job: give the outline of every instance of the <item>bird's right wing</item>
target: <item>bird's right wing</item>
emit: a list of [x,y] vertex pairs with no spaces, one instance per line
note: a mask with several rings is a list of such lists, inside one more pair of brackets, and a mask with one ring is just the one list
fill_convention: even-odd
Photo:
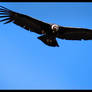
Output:
[[26,29],[27,30],[40,34],[43,34],[43,30],[44,32],[48,29],[46,28],[49,28],[50,25],[49,24],[39,20],[33,18],[26,15],[15,12],[6,8],[2,6],[0,6],[0,15],[3,15],[1,16],[0,17],[1,18],[6,18],[2,20],[0,20],[0,22],[5,21],[7,21],[3,24],[6,24],[10,22],[12,22],[18,25],[18,26],[22,26],[21,27]]

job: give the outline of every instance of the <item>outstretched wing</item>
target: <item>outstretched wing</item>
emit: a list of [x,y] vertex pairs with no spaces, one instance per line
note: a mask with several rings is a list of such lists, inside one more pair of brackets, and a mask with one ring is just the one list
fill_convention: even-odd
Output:
[[71,40],[82,40],[80,39],[88,40],[92,40],[92,30],[91,29],[81,28],[76,28],[68,27],[64,27],[60,26],[60,28],[57,34],[57,38],[58,37],[62,39]]
[[15,12],[4,7],[0,6],[0,15],[4,15],[2,16],[0,16],[0,18],[6,18],[2,20],[0,20],[0,22],[5,21],[7,21],[3,24],[6,24],[10,22],[12,22],[18,25],[19,26],[23,27],[25,29],[36,33],[41,34],[42,34],[44,30],[44,33],[47,29],[47,27],[48,29],[50,25],[47,23],[41,21],[33,18],[26,15]]

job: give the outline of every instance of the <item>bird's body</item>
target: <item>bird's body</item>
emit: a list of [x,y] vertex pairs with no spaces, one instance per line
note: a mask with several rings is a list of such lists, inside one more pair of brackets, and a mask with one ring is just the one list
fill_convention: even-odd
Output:
[[3,24],[6,24],[10,22],[12,22],[17,25],[29,31],[35,32],[36,33],[40,35],[42,35],[37,38],[46,44],[46,45],[55,47],[58,46],[59,46],[56,39],[57,38],[69,40],[82,40],[80,39],[88,40],[92,40],[92,30],[90,29],[82,28],[66,27],[55,24],[49,23],[44,22],[28,16],[23,14],[17,13],[4,7],[0,6],[0,15],[2,15],[4,16],[0,16],[0,18],[6,18],[2,20],[0,20],[0,22],[5,21],[7,21]]

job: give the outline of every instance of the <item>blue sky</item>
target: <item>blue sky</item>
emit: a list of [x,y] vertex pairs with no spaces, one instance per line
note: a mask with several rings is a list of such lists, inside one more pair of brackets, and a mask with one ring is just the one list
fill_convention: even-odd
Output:
[[[5,25],[3,23],[0,23],[0,89],[92,89],[92,41],[83,41],[85,40],[79,41],[71,41],[67,40],[57,39],[60,46],[61,47],[55,47],[55,48],[47,46],[39,40],[37,38],[39,35],[35,33],[30,32],[12,23]],[[80,3],[76,3],[50,2],[41,3],[41,2],[37,3],[27,2],[20,3],[14,2],[15,3],[5,2],[0,2],[0,5],[17,12],[25,14],[33,17],[48,23],[55,23],[63,26],[76,27],[80,27],[92,29],[92,4],[91,2],[87,3],[88,2]]]

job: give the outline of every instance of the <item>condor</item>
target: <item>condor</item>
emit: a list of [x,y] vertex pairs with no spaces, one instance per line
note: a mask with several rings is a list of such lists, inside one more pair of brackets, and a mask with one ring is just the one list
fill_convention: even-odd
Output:
[[34,32],[40,35],[38,38],[40,40],[45,44],[49,46],[55,47],[59,47],[58,43],[56,39],[57,38],[69,40],[82,40],[80,39],[88,40],[92,40],[92,30],[90,29],[82,28],[66,27],[51,23],[47,23],[36,19],[31,17],[32,16],[29,16],[15,12],[2,6],[0,6],[0,18],[6,18],[1,20],[0,21],[0,22],[5,21],[4,25],[5,24],[6,24],[10,22],[12,22],[17,25],[29,31]]

